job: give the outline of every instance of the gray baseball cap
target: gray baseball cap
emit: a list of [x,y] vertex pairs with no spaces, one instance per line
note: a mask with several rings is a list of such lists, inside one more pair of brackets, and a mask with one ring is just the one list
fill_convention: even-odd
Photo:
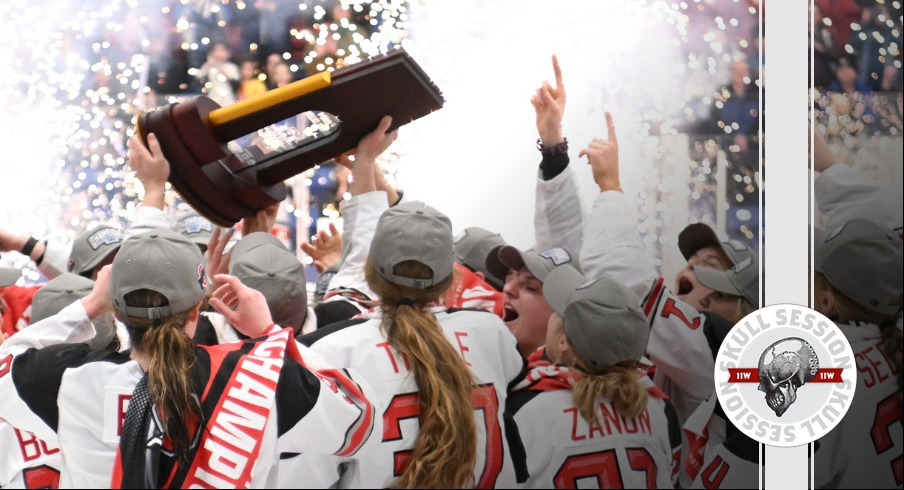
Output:
[[88,273],[110,255],[118,251],[123,241],[123,232],[117,228],[106,225],[102,225],[84,232],[74,239],[67,266],[68,272],[83,275]]
[[[201,301],[205,295],[207,283],[200,249],[184,236],[168,228],[157,228],[141,234],[125,241],[113,262],[110,286],[114,306],[127,315],[136,317],[156,319],[187,311]],[[125,297],[128,293],[143,289],[154,290],[168,299],[168,305],[159,307],[134,307],[127,304]]]
[[549,273],[543,284],[543,294],[549,304],[564,320],[565,332],[576,352],[594,367],[600,369],[625,361],[641,359],[644,354],[650,331],[641,309],[638,297],[624,285],[608,277],[593,280],[589,280],[576,269],[570,266],[557,267]]
[[728,257],[733,266],[739,264],[752,255],[755,252],[738,240],[721,240],[710,226],[703,223],[694,223],[686,227],[679,233],[678,242],[679,249],[686,260],[690,259],[696,252],[705,247],[710,246],[720,247]]
[[857,218],[849,221],[837,230],[826,233],[815,233],[815,266],[835,288],[857,303],[877,313],[892,315],[898,312],[902,306],[902,277],[904,273],[902,241],[894,230],[879,225],[866,219]]
[[274,322],[282,326],[300,327],[304,323],[307,313],[307,301],[306,278],[304,266],[276,237],[266,232],[255,232],[241,238],[233,248],[230,263],[230,273],[240,279],[245,285],[261,292],[265,297]]
[[757,308],[760,308],[759,293],[760,276],[759,271],[759,254],[755,253],[726,271],[722,271],[704,266],[694,266],[694,272],[698,281],[705,286],[716,291],[745,298],[751,304]]
[[[426,289],[444,280],[452,273],[454,260],[452,228],[450,219],[439,211],[419,201],[408,201],[387,209],[379,219],[370,248],[370,259],[380,275],[392,283],[419,289]],[[405,277],[393,274],[395,266],[406,261],[414,261],[424,264],[432,270],[432,277],[425,279]]]
[[55,315],[74,302],[83,298],[91,292],[94,286],[94,281],[79,275],[71,273],[64,273],[49,281],[35,293],[32,304],[31,318],[30,322],[33,324],[44,319]]
[[0,287],[4,287],[9,286],[16,283],[21,275],[21,270],[12,268],[0,267]]
[[490,271],[486,265],[488,256],[492,253],[498,253],[498,249],[506,244],[503,238],[498,234],[479,227],[470,227],[455,235],[453,248],[455,260],[475,271],[483,273],[486,281],[498,290],[502,289],[505,279],[505,274],[498,276]]
[[206,218],[193,211],[179,217],[174,225],[173,229],[185,236],[194,243],[200,246],[207,247],[215,225],[214,225]]
[[486,268],[493,274],[499,277],[505,278],[509,270],[519,270],[525,267],[541,282],[545,282],[546,278],[551,271],[559,266],[567,264],[580,271],[578,256],[566,248],[562,247],[553,248],[539,253],[531,252],[523,252],[513,246],[507,245],[499,248],[498,252],[487,257]]

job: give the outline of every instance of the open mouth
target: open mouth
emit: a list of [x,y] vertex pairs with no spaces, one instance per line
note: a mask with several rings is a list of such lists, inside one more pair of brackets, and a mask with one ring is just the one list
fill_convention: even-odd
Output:
[[678,288],[677,295],[680,297],[689,294],[694,288],[693,283],[688,279],[684,277],[678,278]]
[[507,304],[504,307],[504,314],[503,321],[507,324],[516,320],[519,318],[519,314],[511,305]]

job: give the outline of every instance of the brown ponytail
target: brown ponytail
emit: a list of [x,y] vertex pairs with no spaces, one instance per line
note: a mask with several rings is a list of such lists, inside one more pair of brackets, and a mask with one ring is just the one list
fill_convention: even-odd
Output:
[[[191,315],[189,310],[159,319],[151,319],[128,316],[117,310],[116,315],[127,326],[133,349],[146,353],[149,359],[148,374],[148,385],[152,400],[159,409],[166,433],[173,445],[175,453],[181,457],[186,457],[201,418],[200,407],[195,397],[196,390],[192,375],[196,365],[195,342],[182,330]],[[139,290],[125,295],[126,304],[136,307],[149,307],[164,306],[168,303],[165,297],[152,290]]]
[[[440,325],[426,307],[439,299],[452,283],[451,275],[441,283],[426,289],[416,289],[391,283],[379,274],[368,259],[365,271],[367,282],[381,300],[383,316],[383,330],[390,344],[408,359],[419,390],[420,428],[408,465],[395,484],[395,488],[454,488],[473,487],[477,450],[477,434],[471,402],[471,391],[474,385],[473,377],[469,369],[445,336]],[[408,261],[395,266],[393,273],[404,277],[430,278],[430,270],[419,262]]]

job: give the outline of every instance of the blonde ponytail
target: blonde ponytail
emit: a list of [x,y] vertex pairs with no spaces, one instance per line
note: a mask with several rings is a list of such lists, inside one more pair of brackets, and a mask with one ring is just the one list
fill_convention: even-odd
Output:
[[[381,300],[383,315],[383,330],[390,344],[407,358],[418,387],[420,408],[420,429],[407,466],[395,484],[395,488],[461,488],[474,486],[474,473],[477,456],[477,430],[471,403],[471,393],[474,383],[471,372],[444,334],[442,328],[427,308],[441,297],[453,282],[451,274],[445,281],[426,289],[416,289],[391,283],[379,275],[368,259],[365,275],[368,283]],[[393,273],[404,277],[429,278],[430,270],[418,262],[408,261],[396,266]]]
[[577,357],[574,367],[582,371],[583,375],[576,383],[573,389],[573,403],[585,420],[589,423],[599,425],[600,421],[598,415],[599,399],[603,397],[611,398],[619,415],[629,419],[639,416],[646,409],[647,399],[646,390],[639,379],[638,370],[634,361],[627,361],[608,368],[604,372],[594,373],[589,367],[588,363]]

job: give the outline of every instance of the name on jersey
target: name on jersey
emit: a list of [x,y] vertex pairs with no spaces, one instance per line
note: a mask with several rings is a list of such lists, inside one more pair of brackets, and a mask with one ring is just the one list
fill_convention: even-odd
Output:
[[894,379],[897,375],[897,370],[894,364],[889,360],[884,351],[876,346],[869,346],[869,347],[855,354],[855,362],[858,370],[861,374],[860,378],[863,382],[864,386],[868,389],[878,386],[890,378]]
[[287,330],[283,330],[258,343],[247,356],[243,357],[211,419],[208,433],[185,482],[188,488],[245,488],[251,482],[251,472],[275,395],[277,383],[284,361],[283,356],[289,335]]
[[[387,342],[382,342],[374,345],[376,348],[383,351],[387,357],[394,374],[400,374],[404,366],[406,372],[411,369],[409,360],[406,355],[397,351]],[[465,342],[468,336],[468,332],[463,332],[455,331],[453,335],[461,357],[468,367],[472,366],[468,359],[467,354],[470,350]]]
[[649,413],[646,408],[640,415],[634,418],[625,418],[616,411],[614,402],[599,403],[600,414],[600,424],[588,423],[581,415],[578,409],[573,407],[563,410],[563,414],[572,418],[572,433],[571,437],[573,441],[581,441],[598,438],[603,438],[615,434],[652,434],[652,430]]

